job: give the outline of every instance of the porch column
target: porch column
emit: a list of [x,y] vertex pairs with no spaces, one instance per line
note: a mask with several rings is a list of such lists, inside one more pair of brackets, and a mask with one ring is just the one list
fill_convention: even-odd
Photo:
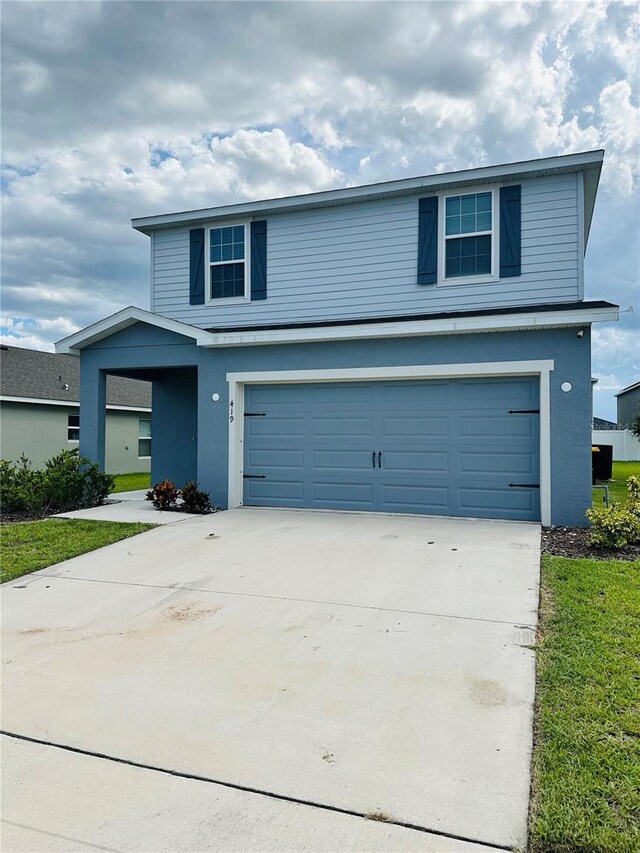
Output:
[[88,363],[88,359],[81,357],[80,406],[80,426],[79,449],[80,455],[88,458],[92,461],[97,463],[102,472],[105,468],[105,432],[106,410],[106,373]]

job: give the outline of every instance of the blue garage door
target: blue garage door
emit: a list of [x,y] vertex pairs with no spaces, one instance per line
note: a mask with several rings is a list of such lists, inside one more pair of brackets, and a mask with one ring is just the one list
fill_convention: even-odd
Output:
[[539,520],[539,397],[537,377],[456,380],[408,381],[246,386],[245,398],[244,504],[255,506],[322,508],[533,520]]

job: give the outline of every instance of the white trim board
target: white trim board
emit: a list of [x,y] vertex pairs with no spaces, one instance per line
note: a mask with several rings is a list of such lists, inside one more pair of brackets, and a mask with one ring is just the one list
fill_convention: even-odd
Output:
[[554,360],[530,360],[480,363],[472,364],[427,365],[319,370],[260,371],[228,373],[226,378],[229,386],[228,504],[230,508],[242,506],[243,499],[244,429],[244,385],[249,384],[263,384],[406,380],[475,377],[520,376],[540,376],[540,495],[541,523],[545,526],[551,525],[551,456],[550,433],[550,374],[554,369]]
[[389,320],[364,324],[352,324],[306,328],[255,329],[250,331],[235,331],[211,332],[134,307],[127,308],[63,339],[56,344],[56,353],[79,355],[82,349],[139,322],[170,331],[194,341],[196,345],[208,348],[347,340],[493,332],[580,326],[602,321],[614,321],[618,319],[618,306],[570,310],[538,311],[533,307],[527,313],[499,314],[470,317],[446,317],[411,321]]

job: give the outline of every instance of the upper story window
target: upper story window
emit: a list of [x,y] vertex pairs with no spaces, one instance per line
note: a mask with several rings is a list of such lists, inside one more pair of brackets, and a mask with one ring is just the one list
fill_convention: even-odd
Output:
[[478,277],[492,277],[496,274],[497,231],[495,227],[496,217],[496,193],[491,190],[481,192],[444,196],[443,219],[444,224],[442,237],[444,245],[442,254],[443,262],[439,278],[442,283],[462,283],[462,280]]
[[208,229],[209,275],[209,299],[213,300],[222,299],[243,299],[248,298],[248,262],[246,248],[246,229],[244,224],[238,224],[224,227],[212,227]]

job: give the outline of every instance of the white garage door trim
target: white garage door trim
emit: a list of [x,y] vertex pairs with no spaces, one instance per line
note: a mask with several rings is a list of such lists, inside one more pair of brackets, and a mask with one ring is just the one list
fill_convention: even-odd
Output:
[[528,361],[511,361],[470,364],[425,365],[317,370],[260,371],[228,373],[226,378],[229,385],[229,453],[228,504],[230,508],[242,506],[243,501],[244,389],[245,384],[317,383],[323,382],[376,381],[477,377],[540,376],[540,481],[541,521],[544,526],[551,526],[550,396],[550,373],[554,368],[554,360],[533,360]]

